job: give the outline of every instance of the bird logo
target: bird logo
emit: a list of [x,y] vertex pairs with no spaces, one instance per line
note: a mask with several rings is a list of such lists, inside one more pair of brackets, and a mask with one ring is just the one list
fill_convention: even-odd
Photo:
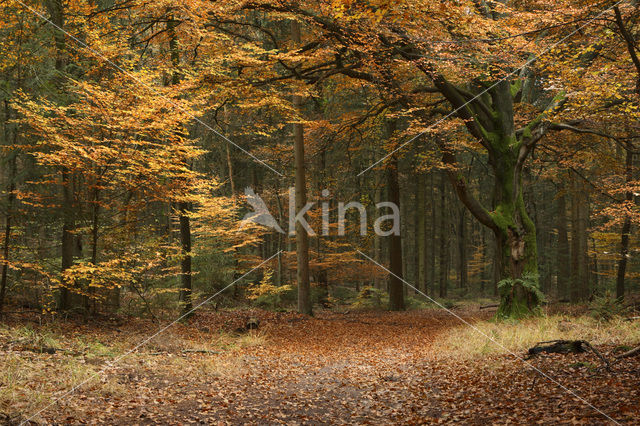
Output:
[[245,194],[247,203],[253,208],[253,212],[249,212],[246,214],[241,222],[244,225],[251,223],[259,224],[260,225],[271,228],[281,233],[285,233],[274,218],[269,212],[265,203],[260,196],[256,194],[254,190],[250,187],[246,187],[244,193]]

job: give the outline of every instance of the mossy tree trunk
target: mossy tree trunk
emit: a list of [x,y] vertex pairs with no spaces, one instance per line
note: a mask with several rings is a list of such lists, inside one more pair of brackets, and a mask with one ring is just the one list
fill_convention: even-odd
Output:
[[[523,196],[522,169],[536,143],[546,132],[549,127],[545,121],[547,113],[557,108],[563,103],[563,96],[555,97],[546,110],[522,129],[516,129],[514,121],[514,102],[523,100],[521,79],[517,78],[512,82],[507,79],[494,83],[488,82],[480,83],[475,87],[462,88],[455,86],[441,76],[432,74],[435,86],[457,111],[457,115],[464,120],[468,130],[485,149],[488,155],[488,163],[493,173],[494,184],[491,210],[487,209],[476,199],[461,172],[454,149],[442,140],[438,141],[450,181],[453,185],[459,198],[476,219],[493,231],[498,249],[497,267],[499,280],[508,280],[509,285],[503,285],[500,292],[501,302],[498,312],[499,317],[521,317],[535,312],[541,300],[537,282],[538,266],[535,225],[528,215]],[[526,274],[527,280],[521,279]]]

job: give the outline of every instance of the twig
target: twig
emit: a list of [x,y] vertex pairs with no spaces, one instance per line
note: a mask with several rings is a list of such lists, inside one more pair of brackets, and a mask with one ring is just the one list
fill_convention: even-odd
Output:
[[186,349],[181,351],[184,353],[195,353],[214,354],[220,354],[220,352],[219,351],[215,351],[203,349]]

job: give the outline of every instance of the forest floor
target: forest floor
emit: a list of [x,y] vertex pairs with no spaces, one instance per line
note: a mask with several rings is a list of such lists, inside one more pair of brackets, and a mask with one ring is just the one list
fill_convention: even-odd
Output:
[[[321,312],[311,319],[296,314],[253,311],[200,312],[187,324],[177,324],[128,356],[120,357],[161,326],[138,319],[106,318],[85,324],[71,321],[24,327],[24,319],[0,327],[0,423],[19,424],[27,419],[34,424],[277,424],[381,424],[385,423],[546,424],[604,424],[611,423],[636,424],[640,415],[640,357],[624,359],[608,372],[591,353],[541,355],[526,362],[502,350],[460,351],[449,337],[456,334],[469,346],[478,342],[465,336],[469,328],[446,312],[431,310],[395,313],[385,312]],[[499,335],[486,326],[490,313],[461,311],[457,314],[476,324],[483,323],[494,337]],[[233,332],[250,317],[260,318],[260,329],[240,334]],[[606,356],[613,358],[614,344],[596,346]],[[552,381],[530,367],[543,371]]]

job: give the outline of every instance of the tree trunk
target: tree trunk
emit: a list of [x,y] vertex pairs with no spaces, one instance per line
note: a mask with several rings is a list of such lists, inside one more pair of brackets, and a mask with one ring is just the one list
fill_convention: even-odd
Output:
[[466,221],[466,209],[462,209],[460,212],[460,218],[458,234],[459,252],[459,288],[464,291],[467,287],[468,283],[468,267],[467,244],[466,237],[467,239],[467,234],[466,230],[467,226]]
[[[383,175],[378,170],[374,170],[375,176],[374,201],[375,205],[379,204],[383,199]],[[374,258],[378,264],[385,264],[386,262],[384,258],[382,237],[375,232],[374,239]],[[383,289],[384,285],[384,280],[377,274],[374,280],[374,287],[378,289]],[[381,214],[379,209],[375,210],[376,220]]]
[[[525,162],[537,142],[544,133],[540,118],[534,120],[518,135],[514,120],[514,87],[507,78],[491,85],[484,96],[477,95],[470,97],[468,90],[460,90],[440,75],[433,75],[432,70],[425,67],[424,72],[433,77],[434,85],[452,105],[457,108],[458,114],[471,134],[478,140],[487,151],[494,178],[494,189],[491,210],[485,208],[473,195],[460,169],[455,151],[441,139],[437,139],[449,178],[459,198],[475,218],[494,232],[498,254],[495,272],[503,283],[500,293],[501,302],[497,317],[516,317],[528,315],[536,309],[540,302],[537,277],[538,269],[535,225],[528,216],[524,202],[522,176]],[[527,273],[526,283],[520,278]],[[514,80],[515,88],[520,83]]]
[[431,207],[430,218],[430,247],[428,259],[428,273],[429,275],[427,287],[425,287],[425,292],[429,291],[427,294],[434,296],[435,292],[436,272],[436,243],[437,221],[437,208],[435,188],[435,172],[432,171],[430,178],[430,203]]
[[556,252],[557,290],[558,299],[562,300],[568,297],[568,292],[571,275],[570,276],[569,249],[569,242],[567,229],[566,200],[565,189],[562,187],[558,189],[560,194],[557,200],[557,222],[558,240]]
[[422,289],[426,292],[427,283],[426,282],[426,241],[426,217],[425,210],[426,210],[425,199],[426,181],[424,173],[419,173],[417,177],[416,215],[416,224],[417,228],[416,233],[417,255],[417,280],[416,287]]
[[190,209],[190,204],[186,202],[179,202],[178,206],[181,247],[181,286],[179,295],[179,299],[183,305],[183,315],[189,315],[192,308],[192,257],[191,252],[192,248],[191,237],[191,230],[189,213]]
[[[179,299],[182,304],[183,315],[190,315],[192,310],[192,248],[190,218],[189,213],[191,209],[190,203],[186,201],[181,201],[177,203],[177,211],[179,218],[179,229],[181,248],[181,273],[180,277],[181,285],[179,293]],[[179,83],[181,76],[177,69],[180,64],[180,55],[177,37],[175,31],[177,23],[171,14],[169,14],[166,26],[169,39],[169,47],[172,64],[174,68],[170,84],[174,85]]]
[[[99,182],[95,182],[95,187],[93,191],[92,221],[91,230],[91,262],[93,266],[97,265],[98,255],[99,229],[100,207],[100,197]],[[85,308],[87,312],[91,311],[92,315],[96,310],[95,297],[93,297],[85,296]],[[88,289],[89,294],[92,296],[95,290],[91,285]]]
[[582,296],[585,300],[590,298],[591,294],[591,281],[592,275],[588,244],[589,235],[590,213],[590,203],[585,182],[580,179],[580,191],[581,199],[580,208],[580,259],[582,275],[581,284],[581,292]]
[[[65,271],[74,265],[74,232],[76,227],[75,218],[75,211],[73,191],[73,177],[67,168],[63,168],[61,172],[62,197],[63,219],[61,242],[62,251],[61,256],[61,272],[64,276]],[[50,21],[55,25],[54,34],[54,40],[56,53],[56,57],[54,66],[59,76],[63,76],[65,71],[66,63],[65,53],[66,49],[66,44],[64,30],[64,6],[62,0],[47,0],[45,3],[50,16]],[[58,303],[59,309],[66,310],[78,306],[82,306],[82,299],[73,293],[73,289],[74,283],[68,281],[63,277],[61,277],[61,285]],[[62,77],[55,77],[58,79],[64,78]]]
[[[513,152],[510,150],[497,153],[492,161],[495,178],[494,198],[497,206],[491,216],[498,255],[497,260],[498,275],[501,281],[510,279],[511,283],[500,288],[501,303],[497,313],[498,317],[520,317],[528,315],[539,305],[540,301],[534,289],[528,286],[537,286],[537,275],[538,271],[536,233],[535,225],[528,215],[525,206],[521,180],[516,168],[517,161]],[[525,274],[529,277],[526,283],[520,280]]]
[[[229,179],[231,192],[231,197],[235,198],[237,194],[234,177],[233,163],[229,143],[225,144],[226,152],[226,157],[228,172]],[[230,119],[226,105],[225,104],[224,110],[225,120],[227,123],[227,135],[229,132],[229,126],[228,124]]]
[[[631,225],[631,218],[629,214],[626,213],[621,232],[621,236],[620,257],[618,261],[618,268],[616,282],[616,298],[621,301],[624,299],[625,293],[625,277],[629,254],[629,245]],[[626,180],[629,184],[633,178],[633,154],[631,150],[626,150]],[[629,204],[633,202],[633,193],[630,191],[626,191],[625,196],[626,202]],[[625,209],[630,208],[629,206],[625,206]]]
[[439,190],[440,194],[440,217],[439,252],[439,281],[438,294],[441,299],[447,296],[447,274],[449,258],[448,258],[449,246],[448,248],[449,233],[447,232],[448,224],[446,209],[446,177],[442,173],[440,186]]
[[[2,250],[2,269],[0,283],[0,313],[2,312],[4,305],[6,293],[8,274],[8,264],[10,249],[10,244],[12,229],[13,210],[15,199],[17,164],[17,153],[11,152],[12,157],[9,162],[9,167],[7,199],[7,204],[5,217],[4,238],[4,242]],[[10,138],[9,123],[11,116],[9,104],[6,99],[4,103],[5,110],[4,133],[4,137],[6,145],[11,145],[15,146],[16,142],[17,133],[15,130],[12,134],[12,138]]]
[[[394,234],[389,236],[389,248],[390,264],[389,269],[391,273],[389,279],[389,309],[393,311],[404,310],[405,306],[404,301],[404,284],[402,280],[403,275],[402,268],[403,264],[402,253],[402,242],[401,235]],[[400,191],[398,179],[398,164],[397,157],[392,156],[387,169],[388,198],[390,202],[396,204],[400,209]]]
[[[312,306],[310,294],[309,261],[309,238],[303,226],[300,222],[296,222],[296,243],[297,265],[298,305],[298,311],[303,314],[312,315]],[[296,213],[301,211],[307,203],[305,171],[305,161],[304,132],[303,126],[300,122],[293,125],[294,139],[295,177],[295,195]],[[301,44],[300,23],[296,20],[291,21],[291,34],[292,40],[296,46]],[[294,94],[293,99],[294,108],[299,112],[302,110],[303,100],[301,96]]]
[[578,302],[584,300],[588,297],[588,290],[587,273],[588,263],[586,259],[588,256],[585,235],[587,231],[586,227],[585,208],[585,201],[583,192],[584,188],[578,177],[574,175],[572,179],[572,194],[571,213],[572,217],[571,230],[571,286],[570,297],[572,302]]

